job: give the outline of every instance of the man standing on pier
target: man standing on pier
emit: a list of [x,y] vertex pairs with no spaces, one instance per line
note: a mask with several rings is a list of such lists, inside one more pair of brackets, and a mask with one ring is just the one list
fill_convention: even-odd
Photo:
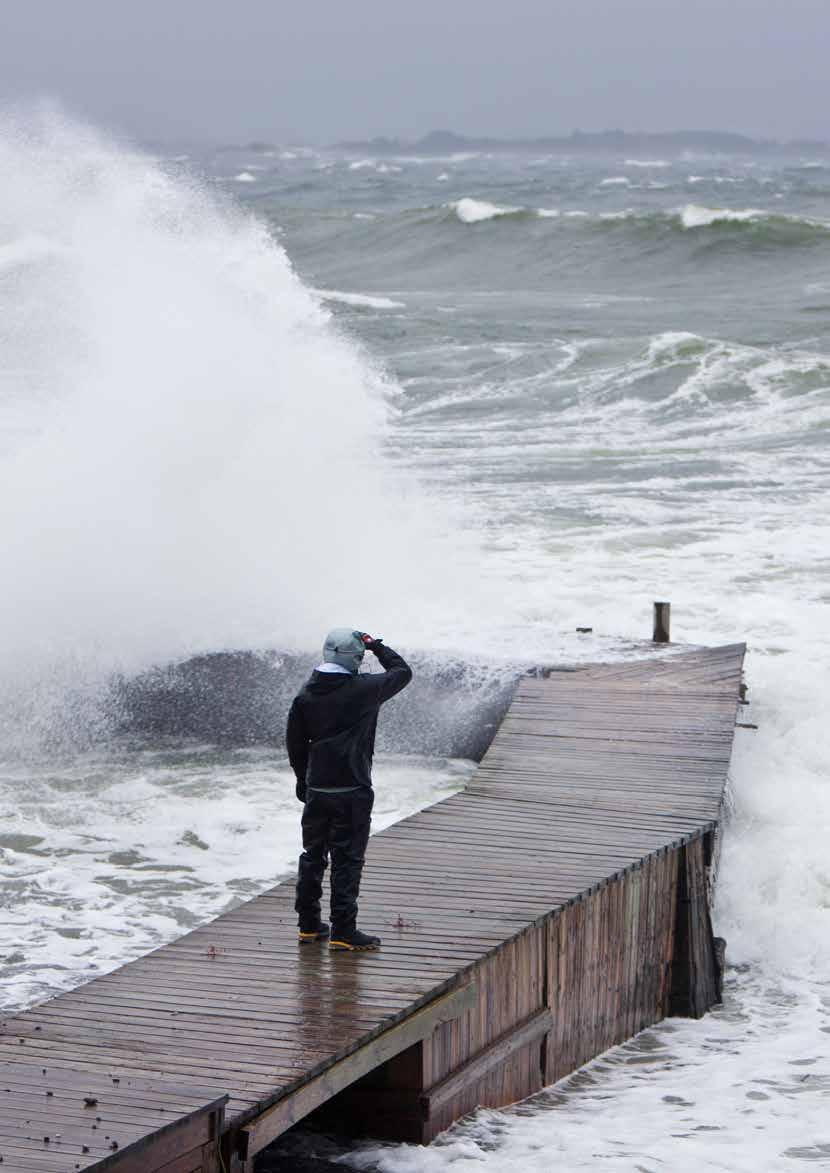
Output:
[[[295,699],[289,712],[286,739],[289,761],[297,779],[296,795],[305,804],[302,817],[303,852],[299,861],[295,908],[298,914],[300,944],[328,940],[331,950],[367,951],[380,948],[380,939],[357,930],[357,901],[374,800],[371,771],[379,706],[407,686],[413,674],[400,654],[366,633],[343,628],[332,630],[324,641],[323,660]],[[331,882],[331,929],[321,919],[322,880],[330,851],[332,863]],[[366,650],[374,654],[385,671],[381,673],[358,673]]]

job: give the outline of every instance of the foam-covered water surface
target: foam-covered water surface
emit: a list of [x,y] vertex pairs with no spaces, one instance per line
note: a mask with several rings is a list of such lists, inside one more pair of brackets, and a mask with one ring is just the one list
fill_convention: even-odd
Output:
[[[0,1009],[11,1010],[74,986],[145,953],[294,874],[300,848],[299,813],[293,777],[286,760],[269,749],[226,750],[178,741],[148,745],[126,743],[47,763],[0,762],[0,863],[3,901],[0,916]],[[473,766],[470,762],[397,756],[377,759],[375,769],[376,799],[372,825],[376,831],[460,788]]]

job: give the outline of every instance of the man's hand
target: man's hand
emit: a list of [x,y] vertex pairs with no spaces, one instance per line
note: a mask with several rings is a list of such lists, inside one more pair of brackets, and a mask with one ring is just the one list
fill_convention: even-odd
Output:
[[301,803],[306,803],[307,789],[305,780],[297,779],[295,787],[295,793],[297,798]]
[[372,652],[376,652],[378,646],[383,643],[382,637],[374,637],[361,631],[360,638],[367,650]]

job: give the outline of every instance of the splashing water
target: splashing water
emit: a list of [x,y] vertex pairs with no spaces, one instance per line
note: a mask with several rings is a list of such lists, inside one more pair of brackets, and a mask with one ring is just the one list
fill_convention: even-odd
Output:
[[397,391],[333,325],[329,314],[295,275],[281,246],[262,223],[209,193],[204,186],[49,114],[35,121],[0,123],[0,166],[6,178],[0,196],[0,525],[9,572],[3,576],[0,634],[7,663],[60,662],[137,666],[206,648],[314,645],[335,616],[370,616],[381,626],[399,616],[400,601],[390,605],[389,566],[421,602],[421,615],[406,616],[411,634],[430,627],[430,579],[448,556],[435,506],[389,468],[379,449]]

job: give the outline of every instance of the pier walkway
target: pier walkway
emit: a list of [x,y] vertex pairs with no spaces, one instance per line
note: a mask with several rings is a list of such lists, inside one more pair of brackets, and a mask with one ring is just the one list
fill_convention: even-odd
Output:
[[719,967],[709,919],[708,891],[741,686],[744,644],[522,678],[498,734],[466,789],[384,830],[370,841],[361,899],[361,921],[384,937],[379,954],[345,954],[297,944],[292,885],[285,883],[129,965],[5,1021],[0,1028],[0,1154],[4,1173],[52,1173],[111,1169],[120,1173],[213,1173],[251,1170],[255,1153],[301,1118],[346,1123],[375,1135],[426,1141],[478,1104],[501,1105],[524,1097],[669,1013],[700,1015],[718,999]]

